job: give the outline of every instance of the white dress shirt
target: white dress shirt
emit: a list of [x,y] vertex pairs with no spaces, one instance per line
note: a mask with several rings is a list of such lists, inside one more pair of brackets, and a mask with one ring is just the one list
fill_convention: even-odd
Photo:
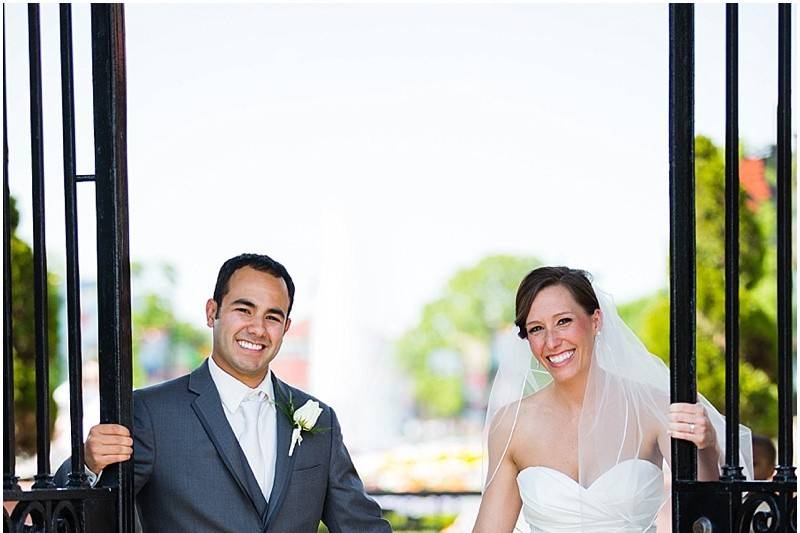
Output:
[[240,405],[243,400],[257,391],[265,396],[264,403],[260,411],[258,427],[270,429],[261,433],[261,447],[263,455],[263,463],[266,469],[263,490],[265,499],[269,501],[274,481],[276,454],[276,408],[274,402],[274,390],[269,369],[264,379],[255,389],[249,387],[220,368],[211,356],[208,356],[208,363],[210,374],[220,396],[225,415],[238,441],[244,431],[245,420]]

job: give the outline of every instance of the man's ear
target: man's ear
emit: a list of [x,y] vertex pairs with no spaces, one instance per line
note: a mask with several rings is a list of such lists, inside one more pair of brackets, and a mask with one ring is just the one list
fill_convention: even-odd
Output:
[[284,329],[284,334],[289,330],[291,323],[291,319],[289,318],[287,318]]
[[217,305],[216,301],[212,298],[207,301],[206,305],[206,309],[207,327],[213,327],[217,312]]

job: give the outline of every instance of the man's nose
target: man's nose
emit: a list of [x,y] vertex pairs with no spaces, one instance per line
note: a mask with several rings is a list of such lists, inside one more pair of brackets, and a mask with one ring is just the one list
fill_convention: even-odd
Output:
[[262,317],[253,316],[248,325],[248,332],[255,335],[259,336],[263,336],[266,332],[267,328],[266,325],[266,319]]

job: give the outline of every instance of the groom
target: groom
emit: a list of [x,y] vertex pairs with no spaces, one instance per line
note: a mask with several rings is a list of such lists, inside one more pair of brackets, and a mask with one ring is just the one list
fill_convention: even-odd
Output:
[[[332,532],[391,532],[377,505],[366,493],[345,447],[336,414],[326,404],[317,404],[309,395],[282,382],[268,369],[289,327],[295,286],[285,267],[265,255],[243,254],[226,261],[220,270],[212,299],[206,303],[207,325],[212,328],[213,354],[191,374],[134,392],[134,418],[133,439],[123,425],[101,424],[91,428],[86,444],[86,465],[95,474],[108,465],[133,457],[136,504],[144,531],[316,533],[321,519]],[[294,423],[291,411],[305,414],[302,425]]]

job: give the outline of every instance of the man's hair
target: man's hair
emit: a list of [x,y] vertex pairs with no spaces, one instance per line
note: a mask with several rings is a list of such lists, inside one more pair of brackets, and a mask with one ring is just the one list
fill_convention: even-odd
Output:
[[588,272],[563,266],[553,267],[546,266],[535,269],[525,276],[518,289],[516,297],[516,316],[515,323],[519,329],[518,336],[523,339],[527,339],[527,333],[525,325],[532,303],[540,291],[547,287],[557,285],[565,287],[587,314],[591,315],[600,306],[597,297],[592,287]]
[[285,267],[280,263],[266,255],[249,253],[245,253],[229,259],[220,268],[213,295],[213,298],[217,305],[217,317],[222,304],[222,300],[229,290],[229,281],[233,274],[238,270],[245,267],[249,267],[261,272],[265,272],[284,280],[287,287],[289,299],[289,306],[287,312],[287,319],[291,311],[295,292],[295,287],[291,277]]

